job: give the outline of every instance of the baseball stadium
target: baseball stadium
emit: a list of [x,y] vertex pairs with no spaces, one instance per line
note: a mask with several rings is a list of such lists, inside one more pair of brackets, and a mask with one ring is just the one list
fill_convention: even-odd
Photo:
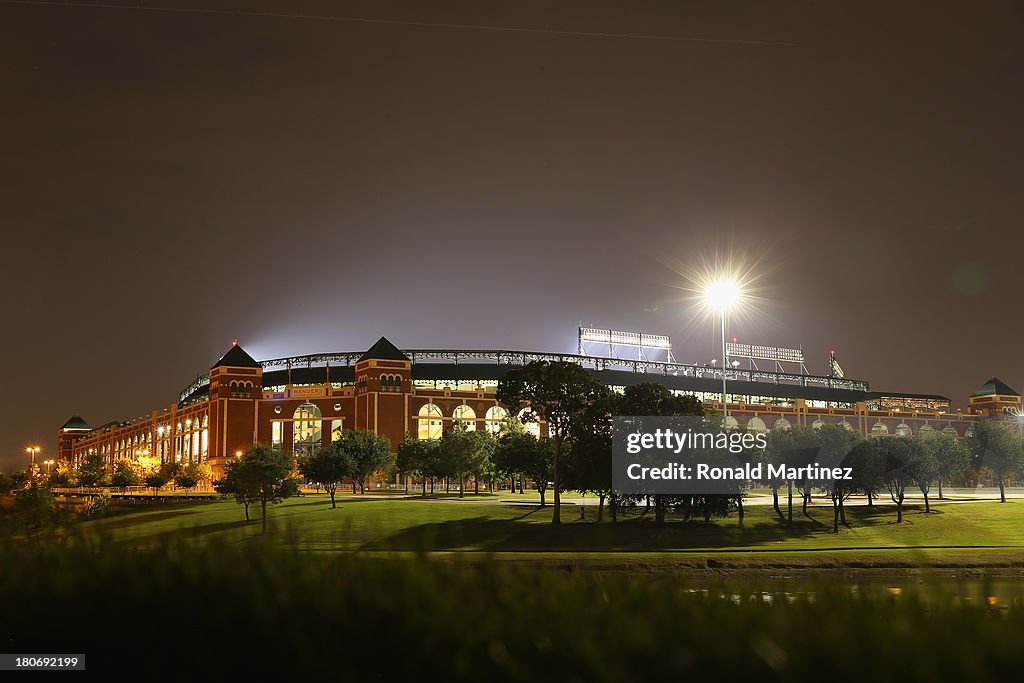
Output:
[[[661,383],[676,393],[696,396],[709,411],[727,414],[725,425],[755,431],[837,423],[865,435],[907,435],[935,429],[963,438],[977,418],[1021,412],[1021,394],[994,377],[972,394],[966,409],[953,409],[949,398],[940,395],[872,391],[867,381],[849,378],[830,354],[828,375],[809,374],[802,350],[731,343],[724,350],[726,363],[688,364],[675,362],[668,336],[580,327],[577,354],[503,350],[437,349],[400,349],[383,336],[366,350],[256,360],[236,342],[211,368],[182,390],[170,406],[138,418],[108,422],[94,427],[77,414],[65,422],[58,432],[58,458],[77,463],[90,454],[100,453],[111,468],[116,460],[149,457],[163,462],[208,463],[218,478],[229,460],[259,443],[299,454],[328,445],[347,429],[365,429],[388,437],[394,449],[408,435],[420,439],[438,438],[448,424],[459,423],[472,430],[498,431],[509,413],[495,398],[499,380],[512,369],[539,360],[577,363],[614,390],[645,382]],[[527,422],[525,427],[538,436],[546,432],[545,423]]]

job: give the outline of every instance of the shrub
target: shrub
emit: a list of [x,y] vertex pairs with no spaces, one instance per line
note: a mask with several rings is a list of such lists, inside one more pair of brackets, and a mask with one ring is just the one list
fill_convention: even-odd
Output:
[[81,515],[85,520],[102,518],[113,514],[113,508],[110,497],[107,495],[93,496],[81,512]]

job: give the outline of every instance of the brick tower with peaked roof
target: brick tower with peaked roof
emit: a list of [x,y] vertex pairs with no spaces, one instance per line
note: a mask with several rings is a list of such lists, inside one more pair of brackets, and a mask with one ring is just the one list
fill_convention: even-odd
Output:
[[365,429],[388,437],[393,445],[400,443],[404,437],[409,425],[409,396],[412,392],[411,369],[411,360],[388,340],[382,336],[372,347],[357,360],[355,367],[355,395],[354,428]]
[[74,444],[83,437],[88,435],[93,428],[78,415],[74,415],[67,420],[58,432],[57,459],[71,461],[73,454]]
[[227,462],[238,453],[246,451],[256,443],[258,399],[262,396],[262,366],[235,341],[231,347],[210,370],[209,403],[210,437],[208,462],[215,472],[215,477],[222,475]]
[[997,378],[993,377],[969,397],[969,410],[971,414],[993,417],[1000,417],[1010,414],[1020,415],[1022,406],[1021,394]]

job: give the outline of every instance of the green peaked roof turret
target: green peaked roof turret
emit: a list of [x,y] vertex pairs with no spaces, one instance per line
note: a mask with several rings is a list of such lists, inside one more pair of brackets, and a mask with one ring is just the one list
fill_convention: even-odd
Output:
[[1010,387],[996,377],[993,377],[970,396],[972,397],[997,396],[1009,396],[1016,397],[1022,395]]
[[67,420],[61,428],[61,430],[92,430],[92,427],[82,419],[79,415],[74,415]]
[[357,362],[365,361],[371,359],[384,360],[410,361],[409,357],[403,353],[388,340],[382,336],[370,349],[359,358]]
[[224,366],[231,367],[261,367],[260,363],[251,357],[241,346],[234,342],[232,346],[213,367],[215,368]]

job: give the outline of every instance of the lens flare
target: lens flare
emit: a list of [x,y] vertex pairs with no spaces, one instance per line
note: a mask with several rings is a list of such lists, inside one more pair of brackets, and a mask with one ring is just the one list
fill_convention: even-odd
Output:
[[713,280],[704,288],[703,297],[704,304],[717,311],[730,311],[743,300],[743,292],[740,285],[734,280],[727,278]]

